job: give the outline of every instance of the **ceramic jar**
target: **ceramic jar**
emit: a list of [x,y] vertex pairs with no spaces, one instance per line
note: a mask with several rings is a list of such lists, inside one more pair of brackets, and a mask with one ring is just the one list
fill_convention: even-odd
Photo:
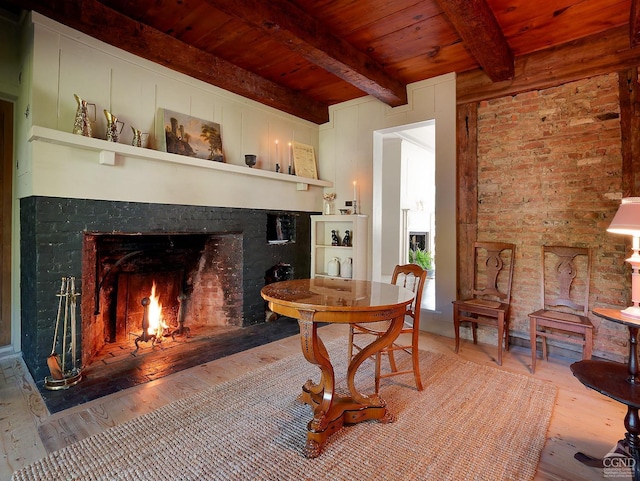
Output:
[[342,261],[341,266],[341,277],[347,278],[351,278],[352,276],[352,258],[348,257]]
[[340,274],[340,262],[338,258],[334,257],[328,262],[327,269],[327,274],[330,276],[338,277]]

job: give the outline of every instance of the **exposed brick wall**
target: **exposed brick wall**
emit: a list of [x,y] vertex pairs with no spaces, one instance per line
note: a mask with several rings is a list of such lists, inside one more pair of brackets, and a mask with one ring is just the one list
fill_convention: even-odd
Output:
[[[592,248],[593,260],[590,307],[620,307],[630,304],[630,268],[624,261],[630,251],[630,241],[623,236],[608,234],[606,230],[619,205],[622,189],[621,169],[622,165],[617,74],[609,74],[566,84],[553,88],[482,102],[478,105],[478,240],[512,241],[517,247],[512,299],[511,334],[517,338],[529,341],[529,322],[527,314],[540,307],[539,272],[540,244],[577,245]],[[626,328],[589,314],[596,328],[594,355],[620,360],[628,353]],[[483,336],[496,338],[495,331],[485,330]]]

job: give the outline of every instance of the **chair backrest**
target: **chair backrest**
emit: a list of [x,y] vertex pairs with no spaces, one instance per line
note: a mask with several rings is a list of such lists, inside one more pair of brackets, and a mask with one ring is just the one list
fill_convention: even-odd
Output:
[[416,264],[407,264],[403,265],[398,265],[394,268],[391,283],[405,288],[414,292],[415,296],[413,301],[408,307],[407,315],[411,317],[414,329],[418,329],[421,303],[425,280],[427,275],[426,271]]
[[491,298],[506,303],[510,303],[514,267],[515,253],[515,244],[499,242],[481,242],[479,241],[474,243],[474,284],[472,293],[474,297]]
[[565,246],[541,246],[541,297],[544,309],[564,307],[577,311],[582,311],[583,315],[588,315],[589,290],[591,274],[591,254],[589,248]]

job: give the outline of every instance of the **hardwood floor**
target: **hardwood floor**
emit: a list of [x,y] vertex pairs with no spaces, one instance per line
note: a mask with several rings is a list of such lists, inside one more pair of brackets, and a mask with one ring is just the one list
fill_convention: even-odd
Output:
[[83,380],[71,389],[62,391],[50,391],[39,385],[41,395],[50,413],[55,413],[86,402],[154,380],[226,356],[293,335],[300,331],[296,319],[281,317],[275,321],[243,327],[199,327],[191,337],[181,336],[174,339],[165,337],[152,348],[150,343],[140,343],[140,349],[134,350],[133,338],[117,343],[107,344],[83,372]]
[[[300,351],[298,336],[292,336],[221,358],[142,384],[117,392],[53,414],[49,413],[21,359],[16,357],[0,359],[0,452],[0,480],[9,480],[12,472],[54,450],[155,409],[167,403],[219,383],[239,376],[246,372]],[[535,480],[561,480],[582,481],[603,479],[602,469],[585,466],[574,459],[573,455],[578,451],[601,457],[609,452],[624,435],[623,421],[626,411],[622,405],[586,388],[572,376],[569,366],[573,360],[554,358],[537,363],[535,378],[556,384],[559,390],[546,442]],[[494,360],[495,346],[476,345],[463,341],[458,357],[477,363],[497,367]],[[529,375],[530,353],[527,349],[515,347],[504,355],[503,370]],[[421,333],[421,348],[456,357],[453,351],[454,341],[450,338],[427,333]],[[320,328],[321,336],[326,342],[347,335],[347,326],[331,325]]]

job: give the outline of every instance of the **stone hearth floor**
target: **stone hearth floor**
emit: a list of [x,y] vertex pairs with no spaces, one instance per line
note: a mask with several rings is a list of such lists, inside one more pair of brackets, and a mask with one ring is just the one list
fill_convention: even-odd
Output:
[[136,352],[135,336],[123,342],[109,344],[94,359],[89,366],[82,369],[82,380],[76,385],[64,390],[51,391],[44,387],[44,379],[37,383],[41,395],[51,414],[73,407],[106,395],[166,376],[173,373],[299,333],[298,321],[290,318],[282,317],[274,321],[245,327],[219,327],[201,328],[191,333],[191,337],[177,336],[174,341],[171,337],[163,338],[161,342],[154,345],[150,342],[139,342],[139,347]]

